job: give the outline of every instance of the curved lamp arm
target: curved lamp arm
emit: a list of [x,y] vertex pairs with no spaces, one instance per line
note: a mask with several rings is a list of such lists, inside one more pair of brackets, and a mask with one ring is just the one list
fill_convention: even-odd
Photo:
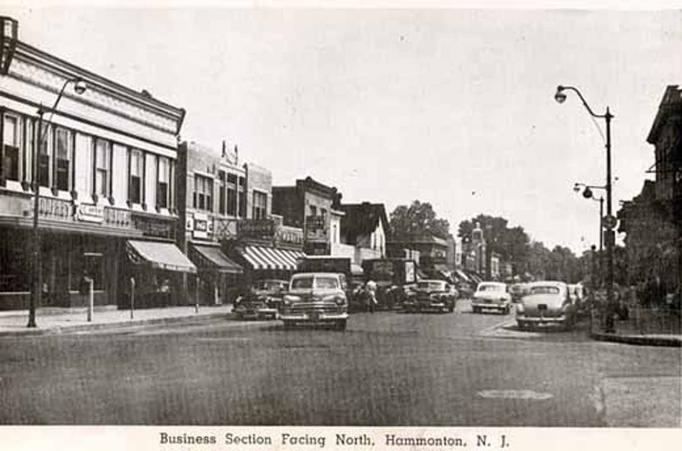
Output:
[[563,94],[563,91],[568,90],[575,92],[581,100],[583,104],[590,114],[592,116],[596,118],[606,118],[611,115],[607,110],[607,113],[603,115],[595,114],[588,104],[585,99],[581,93],[577,88],[570,86],[565,86],[559,85],[557,87],[557,91],[555,95],[555,99],[560,103],[565,100],[565,94]]

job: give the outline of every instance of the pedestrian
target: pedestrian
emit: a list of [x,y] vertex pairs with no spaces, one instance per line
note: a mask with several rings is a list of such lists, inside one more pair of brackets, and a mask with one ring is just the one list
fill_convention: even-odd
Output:
[[375,305],[377,304],[376,296],[376,292],[377,288],[376,282],[370,279],[366,283],[365,288],[367,293],[366,300],[366,308],[370,313],[374,313],[375,309]]

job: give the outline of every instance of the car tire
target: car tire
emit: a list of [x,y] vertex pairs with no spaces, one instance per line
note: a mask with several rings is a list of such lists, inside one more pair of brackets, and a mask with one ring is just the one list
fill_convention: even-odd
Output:
[[473,307],[473,313],[480,313],[480,308],[478,307]]
[[517,321],[518,328],[523,331],[528,330],[528,324],[525,323],[527,322],[521,321]]
[[295,323],[292,321],[284,321],[284,329],[286,330],[290,330],[294,329]]
[[453,313],[455,308],[455,304],[454,303],[449,306],[448,311],[451,313]]
[[506,305],[503,311],[503,314],[507,315],[510,313],[510,309],[511,310],[509,305]]
[[342,331],[346,330],[347,325],[347,321],[344,319],[342,320],[340,320],[336,321],[335,326],[335,330]]

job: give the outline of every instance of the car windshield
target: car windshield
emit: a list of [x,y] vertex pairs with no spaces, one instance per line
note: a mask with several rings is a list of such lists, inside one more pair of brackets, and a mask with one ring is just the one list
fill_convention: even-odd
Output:
[[505,291],[505,287],[503,285],[483,284],[478,286],[478,291],[491,291],[496,292],[501,291]]
[[321,289],[337,289],[339,286],[337,278],[333,277],[315,277],[315,287]]
[[291,286],[292,289],[311,289],[313,286],[313,280],[314,280],[313,276],[307,276],[303,277],[297,277],[292,279]]
[[257,290],[275,291],[281,288],[282,286],[281,282],[275,281],[263,281],[256,285]]
[[419,289],[426,290],[443,290],[443,283],[439,282],[418,282],[417,284],[417,288]]
[[532,287],[530,291],[530,294],[559,294],[560,291],[558,287],[554,286],[535,286],[537,287]]

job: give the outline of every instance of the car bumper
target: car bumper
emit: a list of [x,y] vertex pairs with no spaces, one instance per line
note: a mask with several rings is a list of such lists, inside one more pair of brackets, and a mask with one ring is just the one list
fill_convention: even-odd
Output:
[[472,301],[471,304],[472,307],[483,309],[504,310],[509,307],[509,303],[491,303],[476,301]]
[[334,313],[330,312],[322,312],[318,313],[310,312],[304,313],[281,313],[279,317],[282,321],[300,322],[317,323],[333,322],[340,320],[346,320],[349,316],[347,312]]
[[234,312],[240,317],[244,319],[254,319],[267,318],[271,317],[273,318],[277,316],[278,310],[273,308],[263,308],[252,310],[253,309],[245,310],[234,310]]
[[516,321],[522,323],[539,325],[544,324],[564,324],[567,320],[567,316],[563,315],[556,317],[536,317],[518,316],[517,314]]

